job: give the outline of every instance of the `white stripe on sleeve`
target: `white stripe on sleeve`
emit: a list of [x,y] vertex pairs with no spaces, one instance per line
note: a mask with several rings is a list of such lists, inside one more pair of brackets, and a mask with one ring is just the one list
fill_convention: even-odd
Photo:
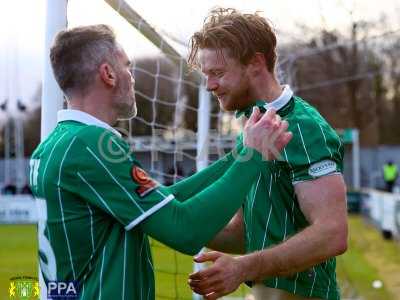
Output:
[[126,226],[125,225],[125,230],[130,230],[134,227],[152,214],[154,213],[167,204],[174,199],[175,199],[174,195],[171,194],[160,202],[135,219],[132,222]]

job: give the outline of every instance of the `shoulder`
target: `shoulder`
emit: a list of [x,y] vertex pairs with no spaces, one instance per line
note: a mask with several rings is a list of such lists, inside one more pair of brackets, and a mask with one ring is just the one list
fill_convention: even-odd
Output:
[[86,126],[76,133],[77,145],[77,149],[99,162],[99,160],[109,163],[121,163],[127,161],[131,161],[135,160],[134,154],[131,147],[124,139],[108,129],[96,126]]
[[127,144],[125,140],[111,131],[107,129],[97,126],[89,125],[87,126],[83,126],[80,130],[76,132],[75,136],[78,141],[82,144],[91,147],[99,145],[111,145],[116,145],[125,147]]
[[284,117],[288,122],[289,126],[288,130],[292,132],[293,138],[285,148],[285,154],[300,162],[302,161],[307,164],[326,158],[333,158],[335,155],[339,161],[342,157],[343,147],[339,137],[334,129],[330,125],[321,115],[318,110],[299,97],[294,96],[292,108]]
[[289,128],[297,127],[300,126],[305,128],[310,127],[328,126],[331,127],[325,119],[321,115],[316,108],[311,105],[300,97],[294,96],[292,108],[288,114],[284,117],[289,123]]
[[87,126],[82,126],[75,134],[77,138],[85,142],[91,142],[89,141],[97,140],[102,137],[107,137],[112,135],[112,132],[104,128],[98,126],[90,125],[85,125]]
[[123,150],[128,152],[129,147],[125,145],[126,143],[123,139],[117,136],[112,132],[101,127],[88,125],[80,125],[75,126],[71,125],[63,126],[57,126],[56,130],[37,148],[31,158],[39,157],[48,157],[53,160],[57,157],[63,160],[65,166],[68,162],[73,163],[79,163],[83,164],[87,162],[87,158],[96,154],[96,156],[112,154],[121,152]]
[[340,141],[339,137],[336,132],[332,127],[318,111],[317,109],[299,97],[295,96],[293,108],[289,114],[285,118],[289,124],[289,129],[293,134],[293,140],[299,143],[303,141],[305,143],[315,140],[329,140],[335,140],[338,144]]
[[56,127],[37,147],[33,153],[31,157],[33,158],[42,158],[40,159],[52,158],[61,156],[65,153],[65,149],[72,147],[76,131],[75,127],[59,123]]

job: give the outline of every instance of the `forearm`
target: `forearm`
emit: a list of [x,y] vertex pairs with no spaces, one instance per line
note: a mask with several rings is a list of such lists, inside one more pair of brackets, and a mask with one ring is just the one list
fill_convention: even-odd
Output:
[[245,253],[244,232],[243,220],[242,213],[242,209],[240,209],[231,220],[228,225],[219,232],[207,245],[208,248],[219,251],[227,253],[236,254],[241,254]]
[[347,236],[347,225],[333,225],[315,224],[308,227],[281,244],[268,249],[252,253],[239,258],[243,264],[245,270],[245,280],[252,281],[259,281],[272,276],[288,276],[305,270],[320,263],[325,261],[329,258],[340,254],[344,252],[346,248],[342,241],[345,230]]
[[[151,236],[169,246],[186,253],[195,254],[221,230],[229,221],[242,204],[248,191],[252,184],[259,170],[259,163],[262,159],[260,154],[256,153],[251,159],[246,162],[235,161],[231,168],[217,181],[189,199],[184,202],[172,201],[152,215],[142,223],[143,230]],[[246,172],[246,176],[242,175]]]
[[243,147],[240,143],[236,148],[223,157],[206,168],[187,178],[169,187],[172,194],[180,201],[184,201],[188,199],[201,191],[217,180],[231,167],[235,160],[235,155],[239,154]]

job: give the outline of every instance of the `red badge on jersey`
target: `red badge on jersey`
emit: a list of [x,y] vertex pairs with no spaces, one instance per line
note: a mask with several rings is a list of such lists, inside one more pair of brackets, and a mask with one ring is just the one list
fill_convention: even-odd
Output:
[[137,166],[133,166],[131,170],[131,175],[134,182],[138,184],[138,186],[136,189],[137,194],[141,197],[144,197],[158,186],[158,183],[149,176],[144,170]]

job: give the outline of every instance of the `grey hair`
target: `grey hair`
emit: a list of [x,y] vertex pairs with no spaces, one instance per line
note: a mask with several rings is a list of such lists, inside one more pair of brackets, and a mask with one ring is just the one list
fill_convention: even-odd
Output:
[[93,84],[101,64],[108,63],[115,67],[116,63],[116,52],[119,48],[113,30],[108,25],[93,25],[89,26],[83,26],[60,32],[57,36],[50,52],[50,57],[55,77],[60,87],[68,98],[77,93],[85,95],[92,84]]

